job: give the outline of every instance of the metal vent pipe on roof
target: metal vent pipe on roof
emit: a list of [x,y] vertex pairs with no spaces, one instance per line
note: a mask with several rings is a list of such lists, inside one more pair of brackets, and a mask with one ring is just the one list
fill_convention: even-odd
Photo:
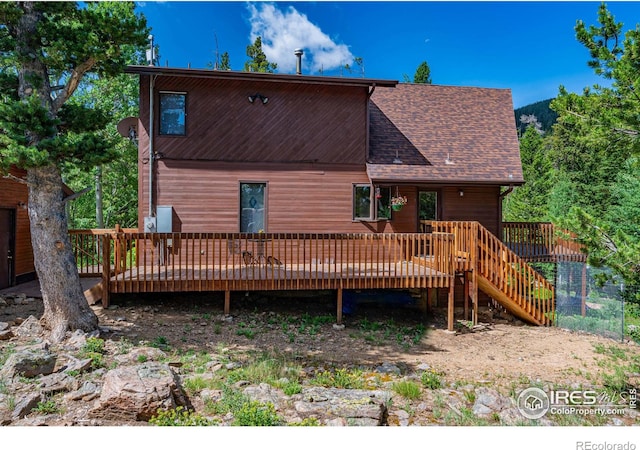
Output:
[[301,59],[304,52],[302,51],[304,50],[299,48],[294,50],[294,54],[297,58],[296,67],[296,74],[301,75]]

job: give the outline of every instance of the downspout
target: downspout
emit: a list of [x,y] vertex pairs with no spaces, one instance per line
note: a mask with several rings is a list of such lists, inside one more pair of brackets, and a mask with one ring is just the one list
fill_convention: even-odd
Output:
[[514,187],[513,185],[510,185],[508,189],[505,191],[499,194],[499,199],[502,201],[506,195],[507,195],[513,191]]
[[149,195],[148,199],[149,203],[148,208],[148,217],[154,217],[155,215],[153,205],[153,181],[154,159],[154,117],[154,90],[156,75],[150,75],[149,92],[149,187],[148,185]]

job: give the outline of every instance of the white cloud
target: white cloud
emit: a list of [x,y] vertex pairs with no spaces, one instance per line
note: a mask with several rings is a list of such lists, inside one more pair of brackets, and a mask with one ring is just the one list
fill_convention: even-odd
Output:
[[310,22],[306,15],[302,14],[292,7],[280,11],[275,5],[269,3],[249,4],[251,31],[250,40],[252,44],[259,35],[262,40],[263,50],[268,60],[277,63],[279,73],[286,73],[295,72],[296,65],[295,48],[301,48],[305,51],[302,60],[303,72],[308,71],[315,73],[335,69],[345,64],[352,64],[354,57],[347,45],[336,43],[316,25]]

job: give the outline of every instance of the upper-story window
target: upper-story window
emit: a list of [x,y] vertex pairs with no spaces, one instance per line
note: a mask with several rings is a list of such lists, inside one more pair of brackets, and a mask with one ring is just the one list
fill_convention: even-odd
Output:
[[159,113],[160,115],[160,126],[159,135],[165,135],[182,136],[186,135],[186,93],[172,92],[161,92],[159,97],[160,101]]

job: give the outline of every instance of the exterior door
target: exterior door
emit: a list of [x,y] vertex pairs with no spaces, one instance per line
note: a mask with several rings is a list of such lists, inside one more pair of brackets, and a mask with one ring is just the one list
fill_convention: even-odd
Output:
[[437,202],[438,196],[438,191],[419,191],[419,200],[418,215],[419,225],[418,229],[422,232],[428,231],[426,226],[422,221],[433,221],[438,220],[438,206]]
[[11,209],[0,208],[0,289],[8,287],[12,284],[13,280],[14,261],[15,223],[14,217],[16,213]]

